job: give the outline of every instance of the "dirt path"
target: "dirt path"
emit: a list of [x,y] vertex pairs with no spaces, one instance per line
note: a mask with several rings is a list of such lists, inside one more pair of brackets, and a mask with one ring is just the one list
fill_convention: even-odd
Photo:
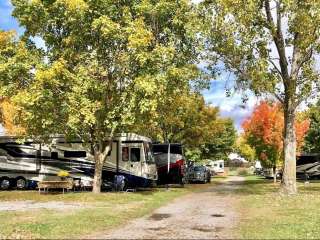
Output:
[[218,186],[211,186],[200,192],[189,194],[180,198],[165,206],[158,209],[148,216],[133,220],[121,228],[117,229],[101,234],[94,236],[90,236],[90,238],[111,239],[162,239],[166,238],[177,239],[201,239],[224,238],[232,238],[232,229],[236,226],[237,215],[233,208],[233,204],[235,199],[232,193],[234,189],[238,188],[243,180],[242,177],[231,176]]
[[4,201],[0,202],[0,211],[27,211],[41,209],[46,209],[62,211],[73,209],[77,209],[85,207],[81,204],[73,203],[67,203],[60,201],[40,202],[39,202],[28,200],[25,201]]

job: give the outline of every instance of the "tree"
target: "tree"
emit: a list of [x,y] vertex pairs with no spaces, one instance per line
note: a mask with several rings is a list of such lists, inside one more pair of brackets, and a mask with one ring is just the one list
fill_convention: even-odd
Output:
[[194,160],[199,160],[205,158],[226,158],[228,154],[232,151],[236,136],[236,132],[231,119],[226,119],[218,117],[219,109],[205,103],[203,96],[191,89],[188,89],[179,95],[168,96],[152,111],[148,114],[143,115],[143,121],[137,120],[141,123],[148,123],[148,128],[143,125],[136,124],[135,131],[147,135],[151,136],[155,139],[162,142],[178,142],[185,145],[187,157]]
[[309,110],[310,126],[310,127],[304,139],[305,143],[303,147],[303,151],[309,153],[319,153],[320,151],[320,109],[320,101],[318,101],[315,106],[314,106]]
[[15,95],[10,95],[11,99],[21,108],[20,120],[26,130],[26,134],[44,139],[50,134],[62,133],[69,137],[79,137],[88,147],[94,156],[95,164],[95,171],[93,192],[100,192],[102,169],[114,135],[133,123],[137,112],[143,112],[150,108],[155,108],[159,99],[166,97],[157,93],[157,89],[164,89],[171,94],[177,94],[188,85],[190,80],[197,79],[199,71],[195,65],[198,51],[196,41],[198,40],[189,23],[193,20],[192,5],[187,1],[169,1],[165,0],[127,1],[75,0],[39,1],[12,0],[14,8],[13,14],[26,29],[24,37],[37,36],[43,39],[47,48],[44,64],[36,69],[33,77],[34,81]]
[[17,124],[15,121],[15,117],[18,115],[17,108],[10,100],[6,99],[2,99],[0,102],[1,123],[5,130],[5,133],[9,135],[17,136],[21,136],[25,134],[25,129]]
[[222,159],[227,159],[227,157],[234,149],[237,134],[232,120],[228,118],[218,118],[215,122],[208,126],[207,139],[204,145],[203,153],[203,157],[207,158]]
[[283,106],[284,136],[284,171],[281,191],[288,194],[293,194],[297,193],[296,182],[296,140],[294,125],[296,117],[296,110],[300,103],[312,96],[316,96],[319,83],[319,74],[315,67],[316,56],[320,50],[320,34],[318,30],[320,21],[320,1],[280,0],[263,0],[259,1],[253,0],[245,1],[223,0],[205,0],[200,6],[200,16],[204,18],[203,33],[208,39],[208,50],[214,58],[218,58],[224,65],[227,70],[233,72],[236,78],[237,88],[242,89],[250,89],[258,95],[265,94],[271,94],[279,100]]
[[[284,128],[283,121],[283,111],[280,104],[275,103],[271,102],[262,101],[255,107],[253,113],[243,122],[242,126],[244,130],[244,137],[251,147],[253,147],[259,158],[264,166],[276,168],[277,166],[282,165],[283,155],[283,132]],[[298,151],[302,146],[304,137],[308,129],[309,121],[302,119],[295,122],[297,148]]]
[[256,154],[255,149],[248,144],[246,139],[245,136],[242,135],[238,137],[236,143],[236,149],[239,155],[244,158],[250,162],[254,162],[256,159]]
[[22,135],[25,131],[17,122],[16,116],[18,115],[18,107],[6,96],[16,94],[21,89],[25,89],[33,80],[33,73],[32,73],[36,66],[42,58],[42,52],[36,49],[34,45],[30,41],[18,40],[15,31],[0,31],[0,81],[3,86],[0,90],[1,99],[0,100],[0,113],[1,117],[0,121],[4,128],[7,134],[14,135]]

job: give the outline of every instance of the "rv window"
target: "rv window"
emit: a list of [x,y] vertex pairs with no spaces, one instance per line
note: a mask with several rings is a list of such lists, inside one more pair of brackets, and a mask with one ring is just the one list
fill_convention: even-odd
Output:
[[64,153],[64,157],[68,158],[73,157],[77,158],[86,157],[86,152],[84,151],[65,151]]
[[122,161],[129,161],[129,148],[127,147],[122,147]]
[[51,152],[51,159],[58,159],[58,152]]
[[34,158],[36,157],[36,153],[37,153],[36,149],[30,148],[17,147],[6,146],[6,149],[11,156],[15,157],[19,157]]
[[139,162],[140,160],[140,148],[132,148],[130,149],[131,155],[131,162]]

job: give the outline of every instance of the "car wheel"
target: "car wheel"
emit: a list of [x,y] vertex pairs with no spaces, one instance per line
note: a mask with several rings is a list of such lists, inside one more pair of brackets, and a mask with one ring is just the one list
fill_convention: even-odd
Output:
[[16,178],[16,188],[19,190],[25,190],[27,186],[27,182],[25,178],[21,177],[17,177],[19,178]]
[[8,190],[10,187],[10,179],[6,177],[4,177],[0,179],[0,190]]

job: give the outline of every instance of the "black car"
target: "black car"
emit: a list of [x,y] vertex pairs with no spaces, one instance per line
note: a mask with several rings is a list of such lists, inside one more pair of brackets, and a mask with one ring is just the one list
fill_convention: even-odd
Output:
[[211,175],[210,171],[207,167],[203,166],[191,166],[193,167],[189,168],[188,175],[188,181],[191,182],[199,182],[206,183],[211,181]]

